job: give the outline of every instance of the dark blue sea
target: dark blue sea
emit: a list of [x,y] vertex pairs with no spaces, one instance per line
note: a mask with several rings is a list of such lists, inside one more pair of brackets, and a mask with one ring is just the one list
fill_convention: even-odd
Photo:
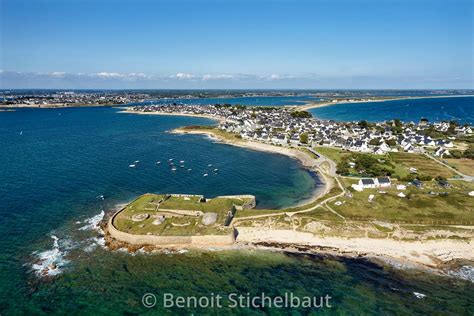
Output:
[[[289,314],[289,309],[185,309],[146,308],[141,304],[144,293],[204,296],[214,293],[239,293],[255,295],[264,292],[272,296],[292,292],[300,296],[332,296],[332,308],[321,312],[325,314],[402,314],[435,314],[468,315],[474,311],[474,283],[461,279],[436,276],[423,271],[398,269],[378,266],[363,260],[295,255],[259,250],[166,252],[131,254],[103,249],[104,242],[94,224],[103,217],[104,211],[111,210],[145,192],[179,192],[203,194],[210,197],[222,194],[255,193],[260,208],[283,208],[306,200],[320,185],[319,179],[301,168],[297,162],[287,157],[218,144],[202,136],[169,134],[168,130],[185,125],[212,124],[209,120],[199,118],[122,114],[113,108],[69,108],[65,109],[21,109],[14,112],[0,112],[0,315],[70,315],[136,315],[141,314],[174,315],[238,314],[242,315]],[[190,172],[179,169],[173,173],[165,162],[157,166],[156,161],[164,162],[171,158],[184,161]],[[41,269],[53,262],[57,265],[56,275],[41,276]],[[209,170],[208,163],[220,170],[218,174],[207,177],[201,175]],[[317,310],[302,308],[291,311],[297,314],[309,314]],[[420,298],[413,293],[422,293],[426,297]]]
[[375,122],[380,121],[389,120],[397,118],[403,121],[408,122],[412,121],[417,122],[422,118],[426,118],[430,121],[449,121],[453,120],[461,124],[467,123],[474,126],[474,97],[469,96],[467,97],[448,97],[411,99],[395,100],[379,102],[355,103],[344,103],[318,108],[311,109],[310,111],[315,117],[340,121],[353,121],[366,120]]

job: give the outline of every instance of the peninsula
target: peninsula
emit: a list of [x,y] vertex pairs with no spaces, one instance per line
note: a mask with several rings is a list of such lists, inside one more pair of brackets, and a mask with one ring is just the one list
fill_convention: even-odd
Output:
[[[342,123],[315,119],[307,112],[289,107],[239,107],[215,104],[206,106],[171,104],[142,106],[126,109],[126,113],[203,116],[217,120],[218,126],[188,126],[172,131],[176,133],[202,134],[227,144],[283,154],[299,160],[305,168],[317,173],[324,179],[325,188],[305,204],[285,209],[273,210],[246,208],[234,213],[227,225],[236,231],[236,246],[271,247],[354,255],[433,267],[438,267],[455,260],[474,260],[474,188],[472,168],[462,171],[450,161],[461,160],[471,161],[473,130],[471,126],[459,126],[452,122],[434,122],[404,123],[397,120],[378,123],[358,122]],[[179,227],[182,235],[196,235],[195,230]],[[132,225],[128,228],[132,234],[140,230]],[[139,234],[154,233],[146,229]]]

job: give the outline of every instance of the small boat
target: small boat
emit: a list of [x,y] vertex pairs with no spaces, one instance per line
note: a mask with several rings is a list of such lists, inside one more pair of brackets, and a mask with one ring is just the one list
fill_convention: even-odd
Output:
[[178,169],[175,167],[174,167],[170,170],[175,171]]
[[161,164],[161,161],[157,161],[156,164]]
[[184,168],[185,166],[184,165],[180,165],[180,168]]
[[208,164],[208,167],[212,167],[213,165],[212,164]]
[[172,159],[167,160],[170,162],[174,160]]
[[22,132],[21,130],[20,135],[23,135],[23,131]]
[[141,161],[137,160],[134,162],[136,164],[140,162]]
[[220,170],[216,168],[212,171],[216,173]]
[[207,177],[208,175],[206,172],[204,175],[203,173],[203,177]]
[[188,171],[192,171],[192,169],[190,168],[188,169],[186,170]]
[[137,166],[134,164],[130,164],[129,166],[130,168],[134,168]]
[[182,164],[186,161],[183,160],[181,160],[180,163]]
[[104,200],[104,195],[100,195],[96,197],[99,198],[97,199]]

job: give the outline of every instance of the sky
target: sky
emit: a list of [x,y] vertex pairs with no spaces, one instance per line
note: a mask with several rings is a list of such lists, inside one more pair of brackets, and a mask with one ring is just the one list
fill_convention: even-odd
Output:
[[0,0],[0,88],[145,88],[149,89],[224,88],[243,89],[247,88],[336,89],[474,89],[474,0],[380,0],[274,1],[193,0],[183,1],[103,0]]

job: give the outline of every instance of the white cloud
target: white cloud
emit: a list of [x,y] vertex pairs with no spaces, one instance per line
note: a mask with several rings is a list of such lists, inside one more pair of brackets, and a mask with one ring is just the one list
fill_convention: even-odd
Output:
[[187,73],[182,73],[180,72],[172,76],[171,77],[171,78],[180,79],[193,79],[194,77],[194,75]]
[[100,72],[98,73],[94,73],[90,75],[93,76],[94,76],[102,78],[122,78],[126,75],[115,72]]
[[214,75],[210,74],[206,74],[202,76],[202,80],[206,81],[207,80],[224,80],[233,79],[237,76],[229,74],[220,74]]
[[56,77],[63,77],[67,74],[64,72],[52,72],[48,74],[51,76]]

